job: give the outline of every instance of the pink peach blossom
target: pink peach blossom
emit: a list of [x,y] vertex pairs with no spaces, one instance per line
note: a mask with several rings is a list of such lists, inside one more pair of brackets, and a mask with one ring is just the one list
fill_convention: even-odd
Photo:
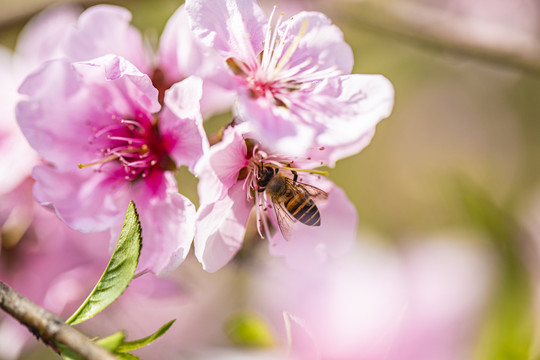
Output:
[[201,93],[201,79],[189,78],[169,89],[165,95],[165,105],[159,114],[158,90],[153,87],[150,79],[122,57],[108,55],[86,62],[72,62],[61,59],[49,62],[25,80],[19,91],[27,97],[17,105],[17,119],[29,142],[45,160],[46,164],[36,166],[32,172],[36,182],[33,195],[42,204],[54,208],[59,217],[74,229],[85,232],[112,230],[112,240],[116,241],[129,200],[134,200],[138,207],[145,241],[145,248],[141,256],[141,265],[159,273],[170,271],[184,259],[190,247],[194,231],[195,209],[190,201],[178,193],[176,181],[171,171],[178,165],[187,165],[191,170],[207,146],[199,108]]
[[255,136],[265,148],[276,152],[304,156],[313,149],[320,149],[319,158],[332,167],[337,159],[357,153],[367,144],[373,135],[375,125],[390,114],[393,104],[393,88],[389,81],[381,75],[366,75],[350,74],[353,64],[352,50],[343,40],[343,33],[324,15],[317,12],[302,12],[284,21],[284,14],[279,15],[274,23],[275,8],[268,20],[255,0],[216,1],[210,0],[186,0],[186,10],[190,17],[192,28],[207,46],[215,49],[229,69],[220,74],[220,82],[223,86],[236,91],[238,95],[236,111],[240,120],[248,122]]

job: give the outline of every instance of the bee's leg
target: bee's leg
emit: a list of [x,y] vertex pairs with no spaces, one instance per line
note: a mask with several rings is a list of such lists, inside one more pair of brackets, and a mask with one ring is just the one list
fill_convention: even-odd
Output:
[[298,177],[298,173],[296,171],[292,170],[291,171],[293,174],[293,181],[296,182],[297,182]]

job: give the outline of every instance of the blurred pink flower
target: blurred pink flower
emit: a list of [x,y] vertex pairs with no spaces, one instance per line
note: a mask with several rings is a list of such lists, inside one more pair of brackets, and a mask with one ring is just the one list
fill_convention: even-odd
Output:
[[237,114],[241,121],[247,121],[252,127],[256,137],[264,147],[276,152],[305,156],[312,149],[323,149],[317,157],[332,167],[337,159],[357,153],[367,144],[373,135],[375,125],[390,114],[393,104],[393,88],[389,81],[381,75],[349,75],[353,65],[352,49],[343,41],[343,33],[324,15],[317,12],[302,12],[285,21],[282,13],[274,22],[275,8],[268,20],[255,0],[216,1],[210,0],[187,0],[186,7],[193,30],[206,45],[216,50],[229,69],[219,74],[221,85],[238,93]]
[[253,303],[280,332],[281,343],[290,345],[291,359],[408,360],[450,360],[470,358],[475,341],[474,335],[480,323],[491,285],[491,264],[487,250],[446,236],[406,247],[403,252],[361,242],[348,256],[322,266],[294,271],[271,263],[261,267],[259,275],[254,277]]
[[[37,204],[31,208],[30,226],[16,244],[3,243],[3,248],[0,254],[0,279],[28,298],[50,311],[65,316],[83,301],[96,283],[108,260],[108,244],[105,240],[108,235],[103,233],[91,234],[81,234],[68,228],[53,214]],[[8,316],[0,313],[0,359],[16,359],[26,342],[33,338],[32,334],[23,326]],[[19,198],[31,197],[31,181],[26,186],[19,189]]]
[[[471,31],[473,36],[481,36],[482,27],[489,27],[491,25],[498,27],[512,33],[517,31],[529,34],[533,36],[539,30],[540,10],[538,2],[534,0],[516,0],[512,1],[498,0],[478,0],[473,2],[465,0],[416,0],[415,2],[428,6],[440,8],[451,14],[457,15],[461,20],[461,25],[467,28]],[[486,36],[490,29],[485,28]]]
[[19,78],[18,74],[14,71],[14,61],[12,53],[6,49],[0,48],[0,94],[0,107],[3,111],[0,117],[0,150],[3,155],[0,159],[0,242],[17,242],[24,232],[31,221],[31,216],[33,204],[32,196],[20,196],[21,192],[19,188],[24,187],[29,178],[31,169],[37,162],[37,154],[27,143],[15,120],[15,105],[17,98],[17,89]]
[[17,119],[27,139],[47,163],[34,167],[33,176],[36,180],[34,196],[41,204],[51,206],[69,226],[82,232],[112,230],[112,240],[116,241],[129,200],[134,200],[139,210],[146,247],[141,256],[141,266],[160,274],[171,270],[184,259],[190,247],[194,232],[195,210],[193,204],[178,192],[176,182],[171,171],[178,165],[187,165],[191,170],[207,146],[199,108],[201,92],[201,79],[189,78],[173,86],[165,95],[165,105],[159,114],[158,92],[153,86],[150,79],[121,57],[109,55],[86,62],[71,62],[61,59],[49,62],[25,80],[19,91],[27,97],[17,105]]
[[[31,195],[32,182],[30,175],[32,167],[38,163],[38,155],[27,142],[16,121],[15,114],[15,107],[19,97],[17,90],[24,78],[42,62],[58,56],[59,52],[58,38],[76,19],[76,10],[70,6],[62,6],[49,9],[42,14],[32,19],[24,28],[19,35],[16,48],[14,52],[0,46],[0,107],[2,111],[0,118],[0,149],[3,155],[0,159],[0,240],[4,246],[9,247],[14,246],[24,234],[32,222],[34,207],[34,201]],[[48,20],[43,22],[45,16]]]
[[216,271],[228,263],[241,247],[243,241],[250,212],[255,207],[259,235],[268,237],[271,253],[284,257],[292,266],[302,266],[307,263],[323,261],[343,253],[353,242],[356,236],[357,217],[356,210],[343,191],[328,180],[311,174],[300,173],[299,182],[314,186],[328,193],[328,199],[317,204],[321,219],[321,226],[307,226],[296,222],[288,242],[284,238],[279,230],[271,237],[267,217],[277,229],[277,220],[273,210],[274,206],[266,191],[259,192],[258,179],[262,178],[261,168],[265,163],[280,169],[288,176],[292,177],[291,171],[282,168],[289,165],[298,168],[310,169],[309,164],[313,164],[313,160],[294,159],[266,152],[251,140],[246,140],[237,127],[229,127],[225,132],[221,142],[213,146],[197,165],[196,172],[200,178],[198,190],[200,199],[194,244],[195,254],[206,270],[212,272]]

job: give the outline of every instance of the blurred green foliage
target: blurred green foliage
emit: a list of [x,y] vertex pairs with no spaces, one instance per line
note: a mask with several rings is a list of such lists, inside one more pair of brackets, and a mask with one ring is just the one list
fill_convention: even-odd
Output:
[[255,314],[244,312],[242,313],[233,314],[224,324],[224,330],[228,338],[233,345],[244,347],[262,348],[271,346],[275,343],[271,331],[264,320]]

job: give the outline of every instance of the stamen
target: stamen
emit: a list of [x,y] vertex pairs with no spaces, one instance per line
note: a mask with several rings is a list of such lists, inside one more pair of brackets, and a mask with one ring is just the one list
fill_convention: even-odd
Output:
[[144,131],[145,130],[144,127],[142,127],[140,123],[136,121],[127,119],[123,119],[122,118],[121,123],[132,125],[135,127],[139,128],[139,129]]
[[[309,25],[307,21],[303,21],[300,29],[298,34],[294,39],[292,43],[288,48],[284,55],[281,58],[274,71],[277,72],[288,62],[296,50],[301,40],[306,33]],[[288,31],[289,27],[288,29],[287,27],[287,33]]]
[[[288,33],[291,26],[292,22],[288,22],[287,26],[283,35],[279,37],[279,40],[276,47],[275,41],[272,44],[272,57],[268,67],[266,70],[273,69],[272,76],[276,73],[276,65],[282,54],[285,46]],[[284,16],[282,12],[278,21],[276,25],[281,24],[281,21]],[[277,34],[278,30],[276,27],[275,32],[275,37],[277,40]]]
[[250,71],[247,65],[243,62],[237,59],[231,57],[231,58],[226,59],[226,61],[227,65],[232,72],[237,75],[241,76],[245,78],[250,72]]
[[[268,27],[265,36],[263,51],[261,63],[261,68],[266,70],[271,56],[271,49],[273,49],[273,43],[275,40],[275,35],[274,29],[272,26],[272,20],[275,12],[278,6],[274,6],[270,15],[268,23]],[[272,35],[272,40],[271,38]]]
[[115,136],[108,135],[108,139],[113,140],[120,141],[124,141],[128,143],[129,145],[136,144],[141,144],[141,146],[144,146],[147,141],[146,139],[135,138],[131,137]]
[[[79,168],[99,165],[98,171],[104,170],[101,165],[111,162],[114,166],[106,170],[110,170],[111,176],[118,176],[129,181],[134,181],[138,179],[147,177],[152,170],[152,168],[160,163],[162,154],[165,154],[165,149],[159,148],[160,142],[159,135],[154,129],[152,124],[142,113],[138,113],[134,118],[126,119],[122,119],[113,115],[115,122],[94,131],[91,140],[98,138],[101,144],[100,148],[95,148],[96,153],[98,160],[85,164],[78,164]],[[142,119],[140,122],[138,118]]]
[[269,46],[268,53],[265,60],[263,53],[263,63],[262,68],[265,74],[268,73],[268,70],[274,67],[278,60],[281,53],[276,47],[276,41],[278,41],[278,31],[284,17],[284,13],[280,13],[280,15],[277,20],[274,28],[270,27],[269,31],[271,30],[272,34],[272,38]]
[[102,159],[91,163],[85,164],[83,164],[79,163],[78,166],[80,169],[91,166],[103,164],[110,161],[115,160],[120,158],[120,156],[116,154],[112,154],[112,155],[106,157]]
[[121,123],[119,124],[113,124],[105,127],[101,129],[92,136],[95,138],[97,138],[113,130],[120,129],[124,127]]
[[295,76],[295,80],[305,82],[319,80],[326,78],[339,76],[343,73],[335,66],[333,66],[323,70],[317,71],[309,71],[312,70],[318,70],[318,67],[314,67],[309,69],[305,71],[299,72],[298,76]]
[[[278,73],[274,78],[276,81],[288,79],[292,78],[293,76],[302,74],[305,72],[312,72],[316,70],[318,68],[315,66],[305,70],[302,70],[314,60],[311,58],[309,58],[297,65],[286,70],[284,70]],[[297,80],[296,77],[295,80]]]

